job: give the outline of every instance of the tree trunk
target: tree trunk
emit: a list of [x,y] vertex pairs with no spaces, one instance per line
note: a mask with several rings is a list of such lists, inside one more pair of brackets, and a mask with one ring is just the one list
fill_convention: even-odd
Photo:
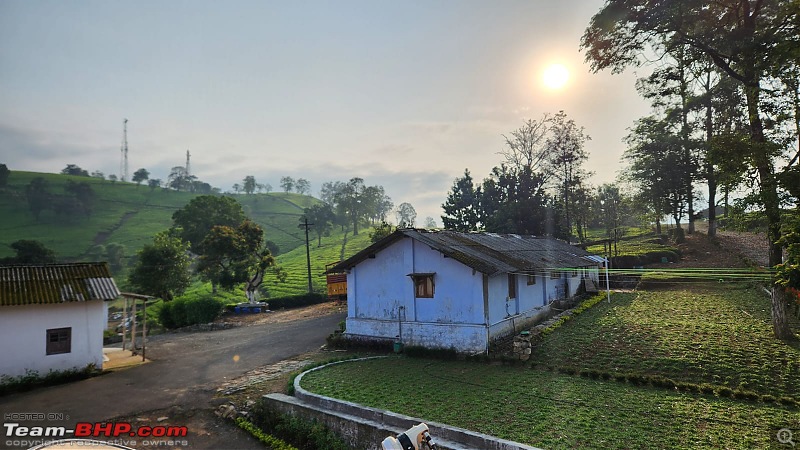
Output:
[[[706,92],[708,98],[706,106],[706,179],[708,187],[708,228],[707,235],[713,238],[716,234],[716,201],[717,185],[713,162],[711,159],[713,132],[713,111],[711,97],[710,93],[711,89],[709,79],[707,79]],[[710,79],[710,72],[708,76]]]
[[[752,72],[751,83],[744,86],[747,104],[751,135],[751,140],[754,145],[754,161],[759,175],[760,187],[760,195],[768,221],[767,237],[769,241],[769,267],[774,267],[782,262],[782,246],[776,242],[780,239],[780,215],[779,200],[773,165],[767,153],[766,146],[767,142],[763,132],[763,125],[759,113],[760,90],[759,77]],[[785,312],[785,295],[783,287],[773,282],[771,299],[773,326],[775,337],[782,340],[787,340],[793,337]]]

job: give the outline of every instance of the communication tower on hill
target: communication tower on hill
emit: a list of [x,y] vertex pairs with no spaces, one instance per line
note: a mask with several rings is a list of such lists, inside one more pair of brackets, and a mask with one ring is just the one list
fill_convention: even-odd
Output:
[[185,169],[186,175],[188,178],[191,174],[190,169],[190,153],[188,149],[187,148],[186,155],[186,162]]
[[123,136],[121,148],[120,173],[121,181],[128,181],[128,153],[127,130],[127,124],[128,120],[126,117],[123,121]]

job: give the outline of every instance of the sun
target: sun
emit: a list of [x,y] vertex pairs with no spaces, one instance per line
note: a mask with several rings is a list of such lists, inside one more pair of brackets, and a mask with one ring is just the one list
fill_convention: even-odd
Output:
[[570,74],[566,67],[560,64],[552,64],[545,69],[542,78],[545,86],[550,89],[556,90],[561,88],[568,82]]

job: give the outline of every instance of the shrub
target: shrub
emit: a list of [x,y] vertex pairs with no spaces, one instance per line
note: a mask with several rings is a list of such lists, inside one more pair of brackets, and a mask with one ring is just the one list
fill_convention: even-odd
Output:
[[236,425],[246,431],[247,431],[257,439],[274,450],[297,450],[297,448],[292,446],[284,441],[266,433],[250,422],[241,417],[236,419]]
[[99,373],[94,364],[90,364],[82,368],[76,368],[58,371],[50,370],[45,376],[40,376],[38,372],[34,370],[26,370],[25,375],[21,375],[17,377],[12,377],[5,375],[0,376],[0,396],[13,393],[29,391],[38,387],[50,386],[75,381],[91,377]]
[[170,302],[165,302],[161,307],[158,313],[160,323],[166,328],[178,328],[201,323],[208,323],[214,321],[222,311],[224,306],[222,302],[214,297],[213,294],[202,293],[198,294],[180,297]]
[[267,299],[270,309],[276,310],[286,308],[294,308],[327,302],[328,300],[326,295],[318,293],[306,293],[304,294],[272,298]]
[[719,397],[731,397],[733,394],[733,390],[727,387],[722,386],[724,387],[721,387],[717,388],[716,393]]
[[270,407],[263,400],[256,403],[252,411],[254,424],[262,430],[270,430],[272,435],[298,448],[304,449],[349,450],[349,446],[340,438],[323,424],[315,421],[308,421],[282,413]]

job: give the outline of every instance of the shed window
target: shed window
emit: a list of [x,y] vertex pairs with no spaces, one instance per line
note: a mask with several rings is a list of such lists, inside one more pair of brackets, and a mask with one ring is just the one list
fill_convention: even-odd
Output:
[[59,328],[57,329],[48,329],[46,332],[46,355],[69,353],[71,352],[71,328]]
[[527,285],[535,285],[536,283],[536,276],[534,275],[528,275],[527,278]]
[[516,298],[516,275],[514,274],[508,274],[508,299],[512,299]]
[[550,274],[550,278],[553,279],[560,279],[561,277],[561,273],[557,271],[551,271]]
[[409,275],[413,280],[416,298],[433,298],[435,289],[434,278],[434,273],[427,273],[425,274],[411,274]]

